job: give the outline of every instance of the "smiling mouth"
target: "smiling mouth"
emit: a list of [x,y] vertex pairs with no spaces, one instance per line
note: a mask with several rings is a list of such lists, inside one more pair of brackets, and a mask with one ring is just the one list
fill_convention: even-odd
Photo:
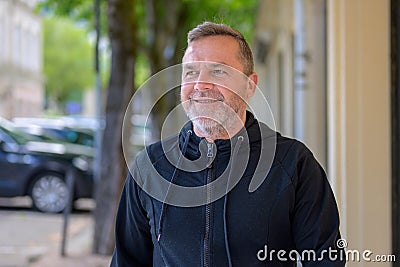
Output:
[[190,100],[195,102],[198,103],[214,103],[222,101],[223,100],[217,99],[212,99],[206,98],[208,99],[190,99]]

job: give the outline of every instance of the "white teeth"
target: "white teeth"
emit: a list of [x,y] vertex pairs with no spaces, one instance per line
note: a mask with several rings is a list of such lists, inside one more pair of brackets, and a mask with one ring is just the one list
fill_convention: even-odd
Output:
[[220,100],[212,99],[206,99],[202,100],[194,100],[195,102],[202,103],[211,103],[219,101]]

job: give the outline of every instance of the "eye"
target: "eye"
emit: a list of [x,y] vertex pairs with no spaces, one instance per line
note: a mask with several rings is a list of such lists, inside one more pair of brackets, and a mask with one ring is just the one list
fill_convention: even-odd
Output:
[[199,72],[194,70],[189,71],[185,72],[185,77],[188,78],[197,76]]
[[226,75],[227,73],[227,72],[221,69],[214,69],[212,72],[213,74],[219,76]]
[[196,75],[198,72],[199,71],[189,71],[185,74],[188,76]]

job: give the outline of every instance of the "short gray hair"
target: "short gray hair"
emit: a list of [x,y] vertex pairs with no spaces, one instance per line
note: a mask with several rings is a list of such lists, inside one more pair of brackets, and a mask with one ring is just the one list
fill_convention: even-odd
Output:
[[193,41],[200,39],[204,37],[213,36],[230,36],[234,38],[238,42],[239,46],[239,52],[238,59],[243,63],[244,69],[244,74],[249,75],[254,72],[254,64],[253,55],[250,47],[248,43],[245,39],[242,33],[235,29],[225,24],[219,24],[211,22],[205,22],[198,25],[194,28],[188,32],[187,38],[188,45]]

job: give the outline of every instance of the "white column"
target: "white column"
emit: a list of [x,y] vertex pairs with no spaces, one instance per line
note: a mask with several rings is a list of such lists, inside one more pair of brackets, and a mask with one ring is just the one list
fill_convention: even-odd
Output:
[[[386,0],[328,0],[328,133],[328,169],[337,198],[341,214],[342,230],[343,236],[348,242],[348,249],[370,250],[375,254],[391,254],[391,180],[390,105],[390,66],[389,62],[390,26],[390,1]],[[348,266],[376,266],[376,262],[349,262]],[[391,263],[379,263],[379,266],[391,266]]]

